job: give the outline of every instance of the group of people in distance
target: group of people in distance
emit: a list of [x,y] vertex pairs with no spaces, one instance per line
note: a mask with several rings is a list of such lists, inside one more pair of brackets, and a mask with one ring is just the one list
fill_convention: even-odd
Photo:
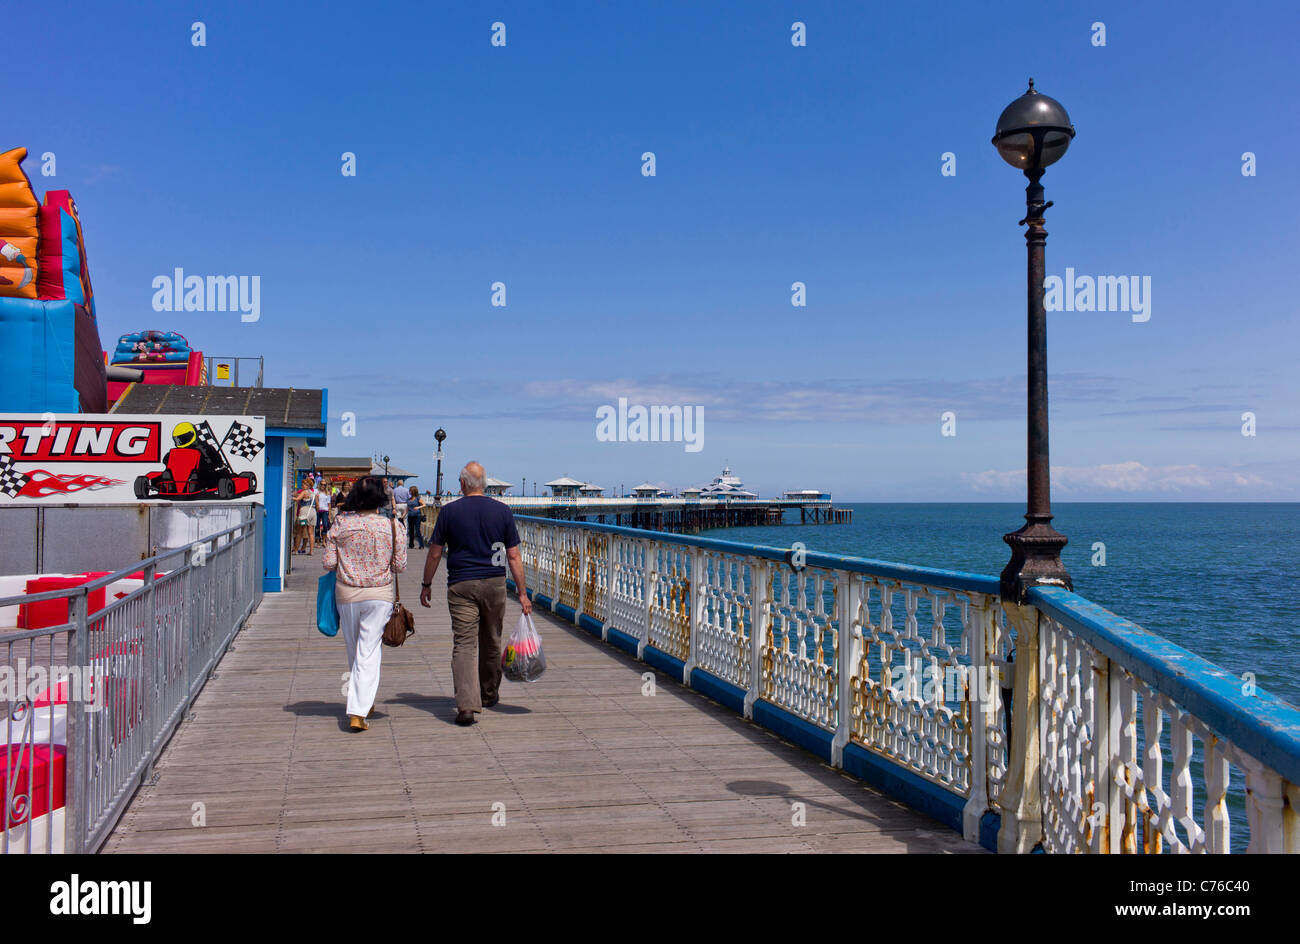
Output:
[[[458,725],[474,725],[476,714],[499,703],[502,670],[502,639],[506,602],[506,570],[513,575],[523,613],[531,613],[516,525],[510,507],[485,495],[486,474],[480,463],[470,461],[460,473],[461,497],[437,510],[423,572],[420,604],[431,606],[432,582],[445,555],[447,559],[447,597],[452,626],[452,665],[457,713],[455,720]],[[421,529],[423,511],[417,490],[392,489],[382,476],[366,476],[356,481],[345,499],[334,505],[337,514],[324,536],[323,568],[335,572],[335,592],[341,633],[347,647],[349,669],[346,712],[351,731],[367,731],[378,691],[384,628],[393,612],[396,576],[407,568],[407,551],[414,548],[410,534]]]
[[[340,486],[331,488],[308,474],[294,495],[294,552],[301,554],[313,555],[317,545],[324,546],[326,534],[340,512],[345,500],[345,490]],[[378,478],[392,499],[382,512],[386,517],[394,515],[407,524],[408,548],[426,548],[422,527],[424,520],[423,502],[418,487],[401,484],[393,488],[387,479]]]
[[331,492],[328,487],[321,485],[309,474],[293,497],[294,509],[293,545],[295,553],[312,555],[317,544],[324,544],[325,535],[331,527],[331,512],[342,504],[344,497],[342,487],[337,487]]

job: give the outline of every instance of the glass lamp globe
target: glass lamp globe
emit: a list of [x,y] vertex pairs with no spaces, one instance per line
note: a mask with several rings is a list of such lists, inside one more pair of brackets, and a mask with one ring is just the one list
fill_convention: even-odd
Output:
[[1054,99],[1038,92],[1030,78],[1028,91],[1006,107],[999,118],[992,142],[1004,160],[1012,166],[1023,171],[1042,169],[1054,163],[1064,155],[1076,133],[1063,106]]

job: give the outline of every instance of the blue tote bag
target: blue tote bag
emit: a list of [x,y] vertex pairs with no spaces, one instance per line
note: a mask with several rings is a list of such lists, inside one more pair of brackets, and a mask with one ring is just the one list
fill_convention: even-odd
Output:
[[334,571],[330,571],[318,579],[317,608],[317,628],[324,635],[332,637],[338,633],[339,627],[339,619],[336,602],[336,575]]

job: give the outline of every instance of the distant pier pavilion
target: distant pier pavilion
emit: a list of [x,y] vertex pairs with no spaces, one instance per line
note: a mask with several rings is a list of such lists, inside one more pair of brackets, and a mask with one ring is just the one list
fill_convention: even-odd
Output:
[[852,509],[833,507],[831,493],[814,489],[789,490],[780,498],[762,498],[747,489],[728,466],[706,486],[686,488],[676,495],[649,481],[633,487],[630,495],[606,497],[604,487],[565,475],[543,484],[552,492],[546,496],[509,495],[510,483],[490,478],[485,492],[512,507],[516,512],[539,517],[631,527],[684,534],[719,527],[774,525],[786,523],[786,513],[798,509],[800,524],[849,523],[852,519]]
[[834,508],[830,498],[790,498],[708,499],[685,494],[681,497],[637,495],[625,497],[514,496],[493,495],[518,513],[555,519],[615,525],[678,533],[691,533],[710,528],[782,524],[786,522],[786,513],[798,509],[800,523],[846,523],[851,521],[852,509]]

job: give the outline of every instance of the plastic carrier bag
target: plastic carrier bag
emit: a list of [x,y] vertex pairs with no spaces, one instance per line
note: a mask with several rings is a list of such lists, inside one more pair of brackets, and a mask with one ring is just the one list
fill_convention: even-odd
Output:
[[533,624],[531,617],[521,614],[516,627],[507,641],[502,658],[503,675],[509,680],[521,682],[530,682],[540,677],[546,669],[546,660],[542,645],[542,641]]

